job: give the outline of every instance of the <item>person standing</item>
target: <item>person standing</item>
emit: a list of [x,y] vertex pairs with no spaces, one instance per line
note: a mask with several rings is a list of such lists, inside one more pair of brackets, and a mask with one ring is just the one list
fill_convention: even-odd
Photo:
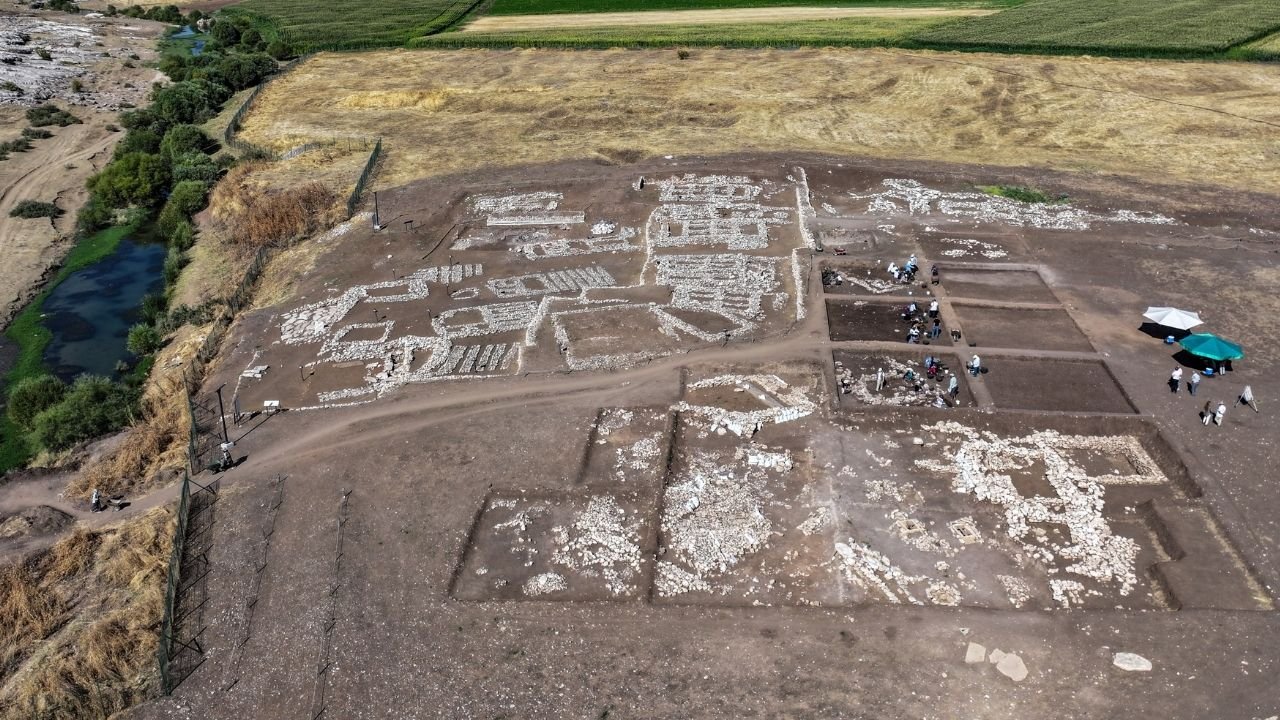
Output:
[[1220,402],[1215,411],[1213,417],[1215,425],[1221,426],[1226,410],[1225,402]]
[[958,377],[953,373],[948,373],[949,377],[948,392],[953,402],[956,401],[958,394]]
[[1169,384],[1172,394],[1178,394],[1183,372],[1181,367],[1175,367],[1170,376]]
[[1200,382],[1201,382],[1201,376],[1198,371],[1194,371],[1188,383],[1188,389],[1191,396],[1195,396]]
[[1208,426],[1213,416],[1212,407],[1212,401],[1207,401],[1202,412],[1202,422],[1204,426]]
[[939,302],[935,299],[931,301],[928,310],[928,314],[930,318],[934,319],[938,318],[939,310]]
[[942,330],[940,319],[934,318],[931,333],[931,338],[936,340],[941,334]]
[[981,362],[979,356],[974,354],[970,362],[970,374],[974,377],[978,377],[981,370]]

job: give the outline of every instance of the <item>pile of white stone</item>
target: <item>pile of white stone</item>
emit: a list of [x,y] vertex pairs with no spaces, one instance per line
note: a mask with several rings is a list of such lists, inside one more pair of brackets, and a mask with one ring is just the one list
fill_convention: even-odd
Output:
[[973,221],[1060,230],[1087,230],[1095,223],[1177,224],[1175,220],[1164,215],[1123,210],[1100,214],[1062,203],[1027,203],[981,192],[956,192],[936,190],[911,179],[885,179],[882,184],[885,189],[867,194],[849,193],[852,198],[867,201],[867,213],[879,215],[939,216]]
[[484,217],[487,226],[531,226],[577,224],[585,221],[585,214],[580,211],[562,211],[558,210],[564,194],[551,191],[528,192],[530,193],[486,194],[472,196],[469,200],[471,215]]
[[504,298],[534,296],[581,291],[588,288],[599,287],[610,287],[616,285],[616,281],[608,271],[596,265],[583,267],[533,273],[512,277],[490,279],[486,284],[489,290],[497,297]]
[[556,563],[586,576],[602,578],[609,592],[616,597],[631,593],[635,588],[633,580],[640,571],[642,559],[639,544],[639,518],[619,506],[613,496],[595,496],[590,498],[585,509],[578,513],[568,527],[558,526],[552,529],[555,546],[551,559]]
[[1008,253],[999,245],[974,239],[952,238],[940,238],[940,242],[951,245],[956,246],[942,250],[940,254],[946,257],[960,258],[972,255],[984,257],[990,259],[998,259],[1007,257]]
[[[661,561],[660,565],[678,563],[683,574],[660,568],[659,578],[683,579],[691,583],[702,583],[730,572],[747,556],[766,546],[774,526],[764,512],[768,471],[761,468],[722,464],[718,454],[694,449],[688,456],[688,467],[665,490],[661,525],[667,549],[673,558]],[[679,586],[659,584],[659,594],[668,595],[681,591]]]
[[[1116,586],[1122,596],[1128,595],[1136,584],[1135,563],[1139,547],[1132,539],[1113,533],[1104,513],[1104,486],[1109,482],[1146,483],[1165,482],[1164,476],[1135,439],[1064,435],[1050,429],[1008,439],[953,423],[939,423],[924,430],[960,436],[954,455],[940,462],[932,459],[917,460],[919,466],[952,475],[952,489],[1002,507],[1009,537],[1020,542],[1030,555],[1042,560],[1051,574],[1061,571]],[[1085,449],[1124,454],[1138,471],[1138,475],[1091,477],[1073,460],[1068,451]],[[1037,463],[1044,465],[1045,478],[1054,490],[1054,497],[1025,497],[1019,493],[1009,473],[1030,468]],[[1034,526],[1045,524],[1062,526],[1070,540],[1061,546]],[[1065,579],[1054,592],[1061,602],[1079,602],[1071,593],[1077,581]]]
[[708,431],[718,434],[730,432],[741,437],[751,437],[766,423],[783,423],[812,414],[818,407],[801,388],[793,387],[776,375],[769,374],[741,375],[726,374],[700,380],[688,385],[691,390],[710,387],[732,386],[744,392],[750,393],[768,407],[764,409],[747,411],[730,410],[710,405],[694,405],[681,400],[675,407],[677,411],[690,413],[710,421]]

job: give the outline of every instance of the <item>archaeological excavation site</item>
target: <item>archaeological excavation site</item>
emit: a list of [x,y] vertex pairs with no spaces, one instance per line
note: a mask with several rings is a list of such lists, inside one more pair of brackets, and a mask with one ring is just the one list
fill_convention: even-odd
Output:
[[[809,156],[671,160],[632,167],[559,166],[422,181],[380,191],[365,211],[330,230],[291,276],[288,300],[247,308],[231,329],[214,376],[241,460],[223,475],[210,522],[207,569],[185,628],[200,644],[174,657],[189,673],[171,697],[137,710],[142,717],[167,717],[184,703],[216,703],[229,716],[255,708],[309,707],[347,717],[385,690],[476,706],[499,718],[506,697],[527,717],[548,717],[601,691],[624,717],[666,716],[694,701],[688,673],[724,691],[782,648],[815,676],[768,682],[823,685],[870,662],[898,668],[899,653],[946,657],[940,681],[954,693],[992,692],[1011,698],[1038,682],[1064,693],[1062,654],[1095,653],[1100,672],[1118,672],[1107,653],[1170,654],[1168,634],[1230,616],[1273,625],[1275,604],[1250,522],[1221,504],[1222,476],[1189,450],[1204,425],[1169,415],[1168,346],[1138,329],[1137,294],[1169,253],[1184,253],[1207,234],[1234,232],[1151,204],[1021,203],[917,167]],[[222,438],[215,397],[207,394],[194,454],[215,459]],[[695,715],[787,717],[763,687],[745,689],[752,712],[704,707]],[[1024,634],[1068,627],[1071,650]],[[558,684],[564,672],[606,683],[608,690]],[[686,669],[671,674],[648,663],[653,652]],[[1115,245],[1129,253],[1124,266],[1110,260]]]
[[927,3],[843,0],[812,8],[781,0],[446,0],[131,2],[25,0],[0,12],[0,503],[0,720],[973,720],[1280,720],[1280,433],[1275,416],[1280,389],[1280,12],[1257,0],[931,0]]

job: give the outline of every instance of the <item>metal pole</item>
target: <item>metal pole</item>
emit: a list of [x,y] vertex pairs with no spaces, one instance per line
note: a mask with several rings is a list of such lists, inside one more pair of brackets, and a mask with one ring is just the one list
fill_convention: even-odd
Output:
[[373,193],[373,197],[375,208],[373,221],[375,229],[380,226],[379,217],[378,194],[375,190]]
[[229,442],[222,395],[222,390],[225,385],[225,384],[219,386],[216,391],[218,398],[223,440],[224,443]]

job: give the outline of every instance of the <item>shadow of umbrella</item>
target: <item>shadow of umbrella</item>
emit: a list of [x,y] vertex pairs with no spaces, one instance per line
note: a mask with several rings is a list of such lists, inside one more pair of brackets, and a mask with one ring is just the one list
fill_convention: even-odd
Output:
[[1193,354],[1185,349],[1180,349],[1170,356],[1178,363],[1183,366],[1203,372],[1207,368],[1214,366],[1214,362]]
[[1183,330],[1169,327],[1148,321],[1141,324],[1138,329],[1145,334],[1163,341],[1166,337],[1171,336],[1177,341],[1182,339],[1191,334],[1189,330]]

